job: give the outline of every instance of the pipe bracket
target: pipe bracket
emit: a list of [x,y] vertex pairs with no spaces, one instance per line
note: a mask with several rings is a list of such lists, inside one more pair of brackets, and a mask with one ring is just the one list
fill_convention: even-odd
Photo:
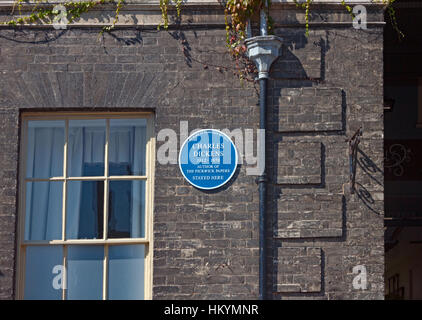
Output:
[[248,52],[248,56],[255,64],[258,70],[258,79],[269,79],[269,74],[270,68],[272,64],[281,54],[281,48],[283,39],[279,37],[272,35],[266,35],[262,36],[258,36],[246,39],[245,42]]

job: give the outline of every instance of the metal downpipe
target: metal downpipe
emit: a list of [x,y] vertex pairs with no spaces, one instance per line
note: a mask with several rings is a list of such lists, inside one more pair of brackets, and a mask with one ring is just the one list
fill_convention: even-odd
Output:
[[[264,163],[264,170],[262,174],[258,177],[259,191],[259,300],[265,300],[266,298],[266,255],[266,208],[266,184],[267,180],[266,173],[266,167]],[[259,78],[260,88],[260,129],[266,130],[266,110],[267,82],[267,78]],[[266,157],[266,146],[265,144],[264,149],[265,159]]]
[[[266,283],[267,285],[266,272],[267,268],[266,263],[266,184],[267,180],[266,173],[266,165],[264,162],[264,170],[258,179],[259,189],[259,242],[260,246],[259,253],[259,300],[266,300]],[[267,77],[260,77],[259,81],[260,83],[260,129],[264,130],[266,136],[266,113],[267,105],[266,101],[267,93]],[[264,8],[261,9],[260,14],[260,35],[264,36],[268,35],[267,16],[265,11],[267,3]],[[265,141],[264,150],[265,160],[266,158],[267,148]]]
[[267,145],[266,147],[267,136],[266,132],[267,126],[266,122],[267,112],[267,88],[270,68],[273,62],[279,57],[283,39],[273,35],[268,35],[267,16],[267,3],[266,6],[260,12],[260,36],[253,37],[251,32],[250,21],[248,21],[247,32],[248,37],[245,42],[248,52],[248,56],[255,64],[258,70],[258,76],[260,87],[259,103],[260,107],[260,122],[259,127],[260,131],[264,133],[265,141],[259,148],[259,156],[264,163],[263,169],[257,179],[259,194],[259,299],[264,301],[267,297],[267,279],[266,230],[266,217],[267,179],[265,158],[267,158],[266,154]]

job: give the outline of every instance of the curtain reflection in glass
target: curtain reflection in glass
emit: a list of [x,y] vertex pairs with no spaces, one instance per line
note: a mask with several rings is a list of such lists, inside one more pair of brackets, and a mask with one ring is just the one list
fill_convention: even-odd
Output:
[[[52,270],[57,266],[63,266],[63,246],[30,246],[26,248],[26,255],[25,260],[26,264],[25,269],[25,284],[24,299],[39,300],[58,300],[62,299],[62,289],[57,285],[65,285],[61,281],[63,274],[63,269]],[[57,271],[54,274],[53,271]]]
[[[104,162],[106,122],[105,120],[70,120],[69,123],[68,150],[68,175],[73,177],[78,176],[93,176],[99,173],[100,176],[104,176]],[[87,165],[94,165],[100,169],[97,171],[84,170]]]
[[65,121],[28,121],[27,149],[26,166],[26,177],[31,178],[48,178],[60,176],[63,176],[63,165],[64,143],[64,133]]
[[108,234],[108,238],[141,238],[145,236],[145,229],[144,225],[145,217],[145,181],[139,180],[134,180],[130,181],[109,181],[109,211]]
[[110,124],[109,166],[109,175],[145,175],[145,168],[146,132],[146,119],[111,119]]
[[108,299],[116,299],[139,300],[144,298],[144,273],[145,251],[145,245],[117,245],[109,247],[109,257],[108,278],[109,282],[108,289]]
[[76,246],[68,246],[67,265],[67,270],[68,274],[67,281],[67,298],[70,300],[74,299],[83,300],[98,300],[102,299],[103,277],[103,270],[104,250],[103,246]]
[[66,239],[99,239],[103,238],[103,214],[104,192],[104,181],[67,181],[67,188],[66,211]]
[[63,182],[51,181],[42,181],[38,182],[26,182],[26,205],[25,209],[26,213],[25,218],[25,240],[53,240],[62,239],[62,200]]

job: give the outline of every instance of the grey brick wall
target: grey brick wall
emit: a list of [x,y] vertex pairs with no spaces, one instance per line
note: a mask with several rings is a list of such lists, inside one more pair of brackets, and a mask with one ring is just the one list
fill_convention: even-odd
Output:
[[15,246],[15,237],[17,181],[16,176],[17,172],[18,152],[18,145],[17,138],[19,134],[18,128],[19,122],[18,112],[13,110],[6,110],[0,109],[0,161],[1,165],[0,174],[0,299],[10,299],[13,295],[13,290]]
[[[382,27],[371,27],[367,31],[328,25],[311,29],[309,37],[305,38],[303,27],[276,28],[275,33],[285,38],[283,58],[273,67],[269,88],[268,168],[270,177],[268,201],[268,296],[275,299],[326,299],[383,298],[383,202],[378,195],[383,193],[383,174],[371,169],[383,167],[382,74]],[[29,29],[25,30],[0,30],[0,299],[14,299],[15,225],[17,212],[19,113],[28,110],[123,110],[146,109],[155,111],[156,132],[166,127],[179,132],[179,121],[189,121],[189,130],[197,128],[257,128],[259,122],[258,97],[254,84],[246,82],[242,86],[232,71],[219,71],[216,66],[232,66],[226,53],[224,27],[203,26],[202,29],[188,28],[182,32],[132,29],[115,31],[98,43],[98,29],[77,28],[63,31]],[[154,243],[154,277],[153,295],[155,299],[254,299],[258,297],[258,194],[254,176],[246,176],[246,165],[240,166],[232,182],[216,193],[199,191],[185,182],[176,165],[157,165],[155,175]],[[357,195],[348,193],[348,148],[345,140],[362,124],[364,134],[360,147],[357,177]],[[367,266],[369,288],[365,292],[352,289],[352,267],[359,264]],[[187,39],[182,46],[179,39]]]
[[274,280],[274,291],[282,293],[317,293],[321,291],[322,285],[321,281],[322,271],[322,265],[321,248],[311,247],[285,247],[277,249],[277,261],[276,259],[277,277],[275,282]]
[[[384,264],[383,229],[383,183],[383,92],[382,27],[373,26],[366,31],[349,28],[311,28],[309,37],[303,38],[302,31],[276,27],[275,34],[286,39],[283,49],[290,62],[284,63],[289,76],[279,71],[283,69],[279,62],[274,66],[270,86],[271,112],[268,119],[271,124],[272,132],[270,139],[270,176],[272,181],[268,198],[271,209],[271,216],[268,222],[268,250],[273,256],[267,261],[272,266],[272,273],[267,277],[271,287],[268,292],[274,299],[384,299],[383,274]],[[349,150],[347,141],[361,125],[363,129],[363,136],[359,147],[355,194],[350,194],[349,175]],[[364,265],[368,273],[368,290],[357,290],[353,288],[353,267],[357,265]],[[380,12],[371,12],[367,21],[378,21]]]
[[[112,36],[106,35],[103,42],[97,42],[99,29],[75,29],[63,32],[35,30],[20,32],[9,30],[0,31],[1,61],[0,65],[1,111],[0,144],[1,148],[0,185],[0,246],[2,254],[0,262],[1,298],[13,298],[13,283],[17,180],[18,174],[19,112],[31,110],[45,111],[76,110],[121,110],[146,109],[155,111],[155,132],[168,127],[180,132],[179,121],[188,121],[189,129],[213,127],[217,129],[256,128],[258,121],[257,95],[253,85],[246,82],[242,87],[238,78],[231,72],[220,72],[216,68],[206,67],[207,63],[225,66],[230,64],[224,44],[225,38],[224,30],[188,30],[182,34],[190,45],[190,57],[205,63],[189,63],[174,32],[123,30],[114,32]],[[154,252],[154,298],[257,298],[258,253],[257,202],[256,186],[253,176],[246,176],[244,167],[240,168],[237,177],[225,191],[215,193],[198,191],[184,180],[177,165],[161,165],[157,162],[155,177]],[[213,48],[213,53],[206,55],[199,51]]]
[[275,184],[302,185],[306,185],[311,184],[318,185],[322,183],[322,169],[323,165],[322,150],[323,146],[318,142],[300,142],[294,143],[275,141],[273,146],[277,151],[276,162],[273,167],[276,175],[275,180]]
[[273,111],[274,117],[271,121],[278,126],[278,132],[292,132],[339,131],[344,130],[343,125],[344,121],[343,106],[343,93],[341,88],[323,88],[306,87],[302,88],[280,88],[280,92],[276,92]]

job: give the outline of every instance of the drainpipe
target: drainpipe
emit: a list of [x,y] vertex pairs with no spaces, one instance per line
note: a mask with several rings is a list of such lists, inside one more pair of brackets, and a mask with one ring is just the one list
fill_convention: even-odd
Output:
[[[266,222],[266,184],[267,182],[266,169],[264,166],[264,170],[257,180],[259,188],[259,257],[259,300],[265,300],[266,284],[266,253],[265,255],[266,247],[266,234],[265,230]],[[259,78],[260,88],[260,129],[266,130],[266,102],[267,82],[267,78]],[[264,151],[264,155],[266,155],[266,143],[265,141]]]
[[[260,129],[264,130],[266,136],[266,115],[267,103],[266,99],[267,93],[267,83],[269,75],[269,70],[272,64],[279,56],[282,42],[281,38],[274,36],[268,36],[267,19],[265,9],[260,11],[260,36],[250,37],[250,23],[248,23],[248,39],[245,40],[249,58],[254,62],[258,70],[258,77],[260,85]],[[266,234],[265,230],[266,222],[266,191],[267,179],[265,162],[264,163],[264,170],[259,176],[257,180],[259,188],[259,300],[265,300],[266,296],[266,280],[267,276],[266,269]],[[263,150],[263,154],[259,155],[261,159],[265,161],[267,145],[260,149]]]

